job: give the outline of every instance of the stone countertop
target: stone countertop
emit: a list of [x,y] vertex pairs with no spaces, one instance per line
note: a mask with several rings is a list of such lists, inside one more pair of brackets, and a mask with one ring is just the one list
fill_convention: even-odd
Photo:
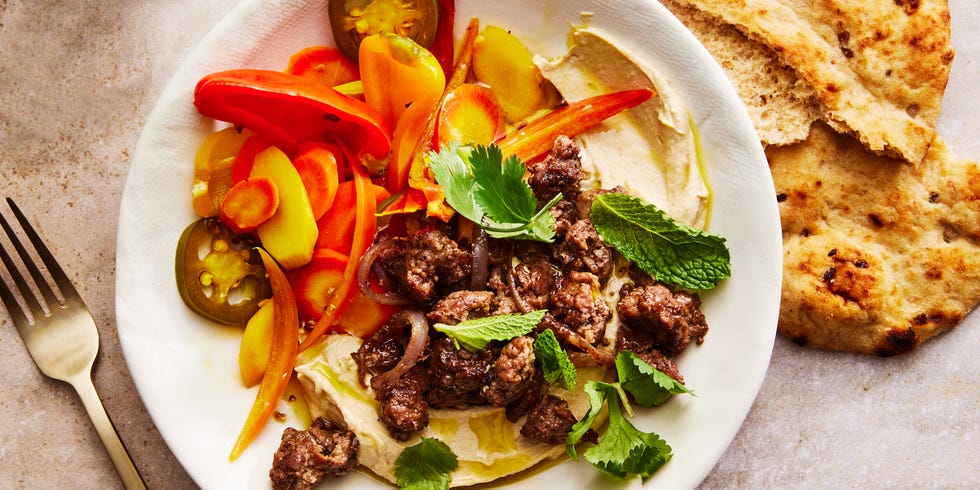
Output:
[[[101,349],[93,377],[107,410],[151,488],[191,488],[195,486],[166,445],[148,415],[130,377],[117,337],[114,317],[115,243],[119,202],[132,155],[144,121],[173,71],[237,0],[134,2],[122,0],[0,0],[0,195],[13,197],[45,236],[100,325]],[[879,358],[802,349],[781,337],[776,340],[767,377],[742,428],[702,487],[709,488],[807,487],[974,488],[980,485],[977,455],[980,451],[980,365],[976,353],[980,340],[980,314],[973,314],[957,329],[931,341],[907,356]],[[122,488],[78,397],[68,385],[45,378],[36,368],[5,313],[0,322],[0,488]],[[980,159],[980,90],[980,10],[973,0],[949,0],[956,54],[939,130],[958,155]]]

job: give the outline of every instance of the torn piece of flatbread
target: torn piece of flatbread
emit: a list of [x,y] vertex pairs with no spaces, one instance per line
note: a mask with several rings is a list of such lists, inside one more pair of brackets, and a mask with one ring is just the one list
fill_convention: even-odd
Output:
[[786,147],[770,147],[767,151],[780,207],[784,244],[784,274],[782,300],[778,330],[785,336],[804,346],[880,355],[894,355],[912,350],[929,338],[953,328],[980,302],[980,167],[976,162],[955,158],[938,136],[919,167],[908,166],[901,160],[873,155],[851,137],[838,134],[821,123],[816,123],[807,141]]
[[899,156],[915,166],[923,159],[933,138],[954,53],[950,41],[949,8],[946,0],[881,0],[865,1],[843,0],[676,0],[679,4],[696,7],[737,27],[750,37],[767,45],[813,89],[827,111],[821,117],[839,132],[856,134],[862,143],[873,152]]
[[797,142],[806,138],[812,123],[820,118],[822,107],[812,88],[799,78],[795,71],[783,63],[769,47],[749,38],[735,27],[693,7],[680,5],[675,0],[662,0],[662,4],[670,10],[701,42],[723,69],[746,107],[763,145],[784,145]]

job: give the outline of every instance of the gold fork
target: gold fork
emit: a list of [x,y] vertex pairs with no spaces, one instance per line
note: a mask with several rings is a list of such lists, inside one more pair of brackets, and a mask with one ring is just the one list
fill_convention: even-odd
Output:
[[126,489],[146,489],[145,484],[105,410],[92,382],[91,370],[99,348],[98,331],[92,316],[69,279],[13,200],[8,197],[7,202],[44,265],[60,291],[63,300],[59,300],[49,284],[5,218],[0,213],[0,223],[41,295],[46,307],[39,300],[1,243],[0,256],[26,307],[22,309],[16,297],[4,279],[0,276],[0,296],[21,337],[39,369],[49,377],[69,383],[76,390],[104,445]]

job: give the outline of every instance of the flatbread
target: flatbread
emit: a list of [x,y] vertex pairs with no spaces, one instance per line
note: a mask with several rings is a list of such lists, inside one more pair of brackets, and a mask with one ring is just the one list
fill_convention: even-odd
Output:
[[663,4],[698,38],[723,69],[746,107],[763,145],[784,145],[802,141],[807,137],[811,124],[820,118],[823,109],[812,88],[799,78],[795,70],[784,64],[769,47],[748,37],[732,25],[720,21],[714,16],[693,7],[681,5],[673,0],[662,0]]
[[852,138],[837,134],[827,126],[817,122],[804,143],[767,150],[780,208],[784,243],[784,271],[782,301],[778,331],[803,346],[880,355],[891,355],[909,352],[928,339],[953,328],[980,302],[980,166],[975,162],[956,158],[937,136],[919,167],[908,166],[901,160],[873,155]]
[[696,8],[719,18],[766,46],[811,87],[824,108],[821,118],[839,132],[855,134],[870,151],[897,156],[916,166],[923,159],[935,135],[935,127],[954,54],[950,41],[949,9],[946,0],[879,0],[871,2],[856,2],[852,0],[825,0],[816,2],[800,0],[675,0],[678,5]]

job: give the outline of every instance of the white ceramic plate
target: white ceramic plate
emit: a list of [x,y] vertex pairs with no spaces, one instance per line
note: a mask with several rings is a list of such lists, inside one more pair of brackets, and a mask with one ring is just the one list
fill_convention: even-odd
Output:
[[[237,354],[240,330],[206,322],[185,308],[174,285],[173,254],[181,230],[195,219],[189,197],[194,152],[214,123],[197,115],[191,100],[196,81],[208,72],[239,67],[283,69],[290,54],[308,45],[331,44],[325,1],[246,0],[223,20],[179,69],[150,116],[136,150],[121,204],[117,259],[117,310],[119,334],[130,370],[146,406],[167,443],[196,482],[203,488],[269,488],[267,473],[284,424],[273,421],[238,461],[230,463],[227,456],[256,394],[242,387],[238,377]],[[710,331],[703,346],[689,348],[678,363],[696,397],[677,397],[661,408],[641,413],[635,424],[658,433],[673,447],[674,457],[648,484],[664,488],[695,487],[710,471],[737,432],[764,378],[774,340],[781,280],[781,238],[773,184],[758,140],[748,117],[723,73],[690,33],[656,2],[637,0],[545,0],[532,3],[525,0],[487,1],[459,0],[457,35],[470,17],[512,29],[536,52],[550,57],[562,54],[569,26],[582,24],[581,12],[592,12],[590,24],[612,33],[637,56],[660,70],[692,108],[701,135],[714,198],[711,231],[726,237],[732,253],[732,277],[704,298]],[[613,483],[585,462],[567,462],[521,479],[517,484],[557,485],[564,488],[605,487]],[[345,488],[378,486],[378,482],[358,473],[335,482]]]

